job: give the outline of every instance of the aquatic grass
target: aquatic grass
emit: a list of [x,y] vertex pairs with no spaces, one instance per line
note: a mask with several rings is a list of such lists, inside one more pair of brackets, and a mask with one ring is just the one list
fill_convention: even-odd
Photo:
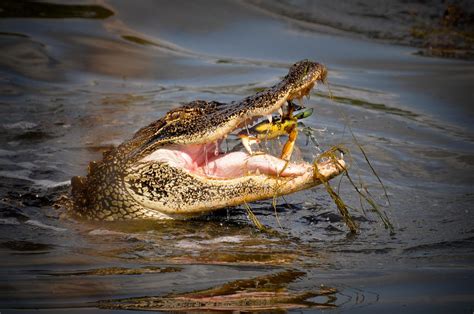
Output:
[[344,169],[344,172],[347,172],[347,168],[342,165],[339,161],[335,153],[338,152],[343,152],[342,147],[337,146],[333,146],[331,149],[323,153],[313,162],[314,170],[313,175],[325,186],[326,190],[336,205],[345,223],[352,233],[357,233],[358,228],[352,216],[348,211],[348,207],[336,191],[332,187],[329,182],[320,172],[318,167],[318,163],[324,159],[329,159],[335,165],[340,169]]
[[280,221],[277,210],[277,195],[275,194],[272,199],[272,206],[274,210],[275,217],[278,225],[282,230],[283,228]]
[[[267,234],[280,237],[285,235],[283,235],[274,229],[265,226],[259,221],[257,217],[253,212],[251,208],[247,202],[244,202],[244,206],[246,210],[248,218],[249,218],[258,230]],[[276,213],[276,202],[275,204],[275,215]],[[280,227],[282,228],[281,224]]]
[[[388,228],[392,234],[394,229],[386,213],[382,210],[380,205],[375,200],[366,187],[359,175],[359,181],[361,188],[358,187],[350,175],[347,167],[346,167],[343,174],[347,179],[359,196],[362,211],[365,215],[364,201],[371,206],[371,208],[379,217],[387,230]],[[378,175],[362,145],[354,134],[348,118],[344,112],[338,108],[338,112],[342,115],[346,123],[344,130],[347,128],[351,135],[352,140],[362,154],[365,161],[372,173],[376,178],[384,192],[384,196],[386,199],[389,206],[391,205],[387,190],[379,175]],[[353,228],[349,224],[353,224],[349,221],[352,220],[350,216],[345,216],[347,209],[347,207],[337,193],[330,187],[329,183],[327,183],[326,188],[338,207],[343,217],[351,231],[354,233]],[[332,161],[338,163],[337,158],[333,153],[336,150],[344,151],[352,158],[349,150],[339,145],[340,146],[334,146],[329,150],[320,156],[327,155],[326,157],[330,157]],[[330,99],[334,100],[335,98],[328,82],[325,83],[328,89]],[[342,177],[340,183],[339,181],[338,192],[342,181]],[[315,168],[317,168],[316,163],[315,164]]]
[[[349,131],[354,142],[361,152],[362,153],[367,164],[377,179],[381,186],[384,192],[385,197],[387,200],[389,205],[391,205],[389,197],[385,186],[372,165],[365,151],[355,135],[349,122],[349,120],[347,116],[343,111],[339,109],[339,111],[343,116],[346,122],[346,125],[349,130]],[[326,84],[328,88],[330,99],[333,100],[335,96],[333,95],[332,91],[328,82],[326,82]]]
[[[361,187],[358,186],[350,174],[348,166],[343,166],[339,161],[337,155],[338,152],[346,155],[351,155],[348,149],[341,145],[335,145],[315,159],[313,163],[314,167],[314,175],[325,187],[329,195],[336,205],[344,221],[351,233],[357,233],[358,227],[348,209],[360,211],[366,216],[366,212],[364,202],[370,206],[372,211],[376,213],[386,228],[393,232],[393,227],[386,213],[381,209],[381,205],[377,203],[372,195],[364,185],[361,179],[359,179]],[[339,180],[336,192],[327,179],[322,176],[318,168],[318,163],[324,160],[330,160],[335,165],[343,169],[341,179]],[[344,178],[347,178],[348,181],[358,195],[360,202],[360,209],[350,206],[344,201],[340,195],[341,187]]]
[[257,228],[258,229],[261,231],[267,231],[267,229],[258,219],[250,207],[247,202],[244,202],[244,206],[246,210],[247,214],[249,218]]
[[[390,229],[391,232],[393,232],[393,226],[390,221],[386,213],[380,209],[380,206],[376,203],[374,199],[366,187],[364,187],[364,189],[366,193],[363,193],[361,189],[357,188],[357,187],[348,172],[346,171],[344,174],[352,185],[361,198],[363,199],[371,206],[373,211],[376,212],[386,228]],[[363,206],[362,202],[360,206]]]

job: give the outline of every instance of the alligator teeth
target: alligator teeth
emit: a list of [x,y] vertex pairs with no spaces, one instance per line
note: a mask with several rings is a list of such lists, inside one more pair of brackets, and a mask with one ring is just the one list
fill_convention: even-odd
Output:
[[242,142],[242,143],[245,148],[250,155],[252,155],[253,154],[251,148],[249,141],[249,138],[247,137],[243,137],[241,138]]
[[283,110],[281,106],[278,110],[278,114],[279,113],[282,118],[283,116]]
[[266,116],[268,117],[267,118],[270,124],[272,124],[272,115],[270,114]]
[[260,172],[258,168],[257,168],[255,172],[255,175],[260,175]]

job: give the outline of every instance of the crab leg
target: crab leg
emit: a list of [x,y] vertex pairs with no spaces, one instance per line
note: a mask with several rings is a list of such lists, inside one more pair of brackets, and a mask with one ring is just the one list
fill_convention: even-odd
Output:
[[288,139],[284,146],[282,150],[281,159],[289,161],[291,157],[294,147],[298,133],[298,129],[297,129],[296,125],[293,125],[289,131],[288,134]]
[[250,155],[254,155],[253,154],[251,147],[252,144],[256,144],[260,142],[259,139],[255,138],[255,137],[243,134],[240,134],[239,136],[241,140],[243,145],[247,151]]
[[288,139],[283,147],[281,155],[281,159],[288,161],[290,160],[295,144],[298,133],[297,123],[297,119],[293,115],[294,110],[303,108],[302,103],[300,107],[296,105],[291,101],[288,101],[288,110],[287,115],[285,120],[293,122],[288,127],[284,128],[285,131],[288,135]]

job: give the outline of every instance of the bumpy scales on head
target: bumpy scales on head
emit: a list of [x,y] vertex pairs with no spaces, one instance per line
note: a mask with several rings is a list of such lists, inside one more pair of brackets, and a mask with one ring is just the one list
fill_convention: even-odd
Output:
[[[284,105],[294,99],[299,99],[308,94],[316,83],[326,81],[327,69],[319,63],[303,60],[293,65],[286,76],[276,85],[238,102],[226,103],[197,100],[169,112],[162,118],[139,130],[133,137],[116,148],[104,154],[102,161],[90,163],[87,177],[72,177],[72,191],[75,212],[84,218],[111,220],[147,218],[165,219],[170,218],[183,218],[209,212],[216,209],[291,193],[320,184],[321,176],[315,178],[313,165],[309,163],[294,163],[275,156],[242,151],[223,152],[220,147],[221,142],[233,132],[251,125],[261,117],[268,118],[271,123],[273,113],[281,112]],[[328,180],[343,171],[344,164],[342,160],[338,163],[327,161],[318,165],[319,174]]]

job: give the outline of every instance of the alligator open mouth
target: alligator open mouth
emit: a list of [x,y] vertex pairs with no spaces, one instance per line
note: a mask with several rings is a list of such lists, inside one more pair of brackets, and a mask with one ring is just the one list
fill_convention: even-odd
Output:
[[[296,162],[280,156],[275,156],[268,152],[261,151],[262,145],[253,150],[251,146],[260,142],[252,133],[254,126],[262,123],[273,124],[277,121],[281,122],[291,117],[294,106],[292,100],[296,99],[301,102],[303,97],[308,96],[316,81],[310,80],[299,88],[287,93],[286,97],[282,97],[274,106],[270,106],[267,112],[260,112],[252,117],[247,114],[235,118],[233,129],[227,129],[227,133],[222,132],[219,139],[201,144],[172,144],[163,146],[140,160],[140,162],[158,162],[167,163],[170,167],[180,168],[193,175],[208,179],[224,179],[228,180],[251,175],[262,175],[273,178],[282,177],[297,177],[313,171],[313,165],[304,161]],[[235,146],[229,150],[229,144],[222,145],[229,140]],[[262,136],[269,140],[272,136],[268,132]],[[235,142],[240,139],[242,143]]]
[[307,172],[311,165],[307,163],[300,163],[288,162],[280,158],[267,153],[255,152],[252,154],[247,151],[223,151],[222,147],[223,139],[211,143],[203,144],[179,145],[172,145],[157,150],[140,161],[145,162],[166,162],[171,166],[184,169],[191,173],[209,178],[230,179],[250,174],[262,174],[270,176],[296,176]]

